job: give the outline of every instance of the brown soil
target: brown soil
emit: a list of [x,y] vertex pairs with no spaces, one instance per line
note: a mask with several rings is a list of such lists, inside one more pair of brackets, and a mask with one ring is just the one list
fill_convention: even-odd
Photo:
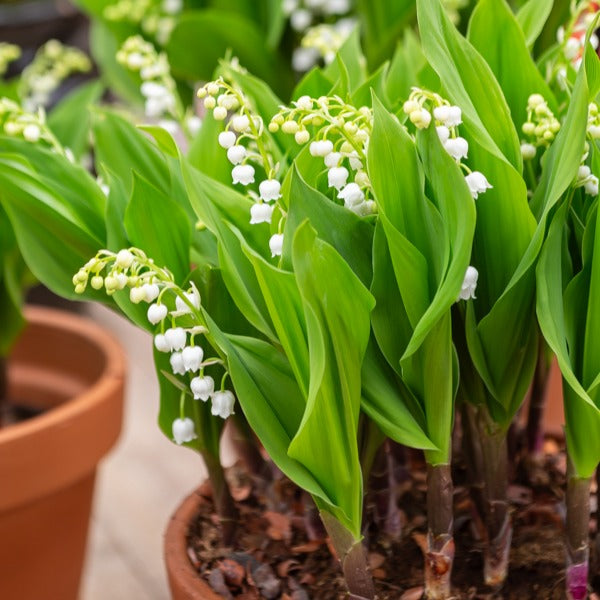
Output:
[[[189,553],[191,562],[217,593],[226,598],[300,600],[337,600],[345,597],[343,578],[325,539],[310,539],[302,516],[305,504],[303,495],[287,480],[280,480],[267,492],[258,492],[238,469],[231,473],[232,485],[241,515],[238,545],[232,549],[221,546],[218,522],[209,505],[205,505],[190,530]],[[564,475],[564,455],[553,448],[546,458],[545,472],[551,477],[535,488],[512,484],[509,491],[513,509],[514,532],[508,580],[500,593],[485,587],[482,580],[482,544],[474,511],[467,489],[459,484],[463,476],[459,465],[455,477],[455,529],[456,555],[453,574],[455,600],[559,600],[564,598],[564,564],[561,504]],[[410,479],[399,485],[399,508],[404,527],[402,539],[398,542],[384,538],[372,524],[367,532],[370,567],[376,583],[378,600],[417,600],[422,597],[423,559],[415,538],[426,532],[425,503],[425,470],[413,457]],[[600,593],[600,581],[593,580],[594,590]],[[595,519],[591,523],[591,534],[595,534]],[[278,497],[278,506],[272,504],[273,496]]]
[[29,419],[42,414],[43,410],[37,407],[34,407],[19,403],[4,402],[0,404],[0,429]]

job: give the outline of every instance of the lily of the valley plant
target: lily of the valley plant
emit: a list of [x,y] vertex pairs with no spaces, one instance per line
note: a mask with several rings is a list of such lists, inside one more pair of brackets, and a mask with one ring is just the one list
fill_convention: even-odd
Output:
[[[199,85],[197,95],[206,115],[201,127],[183,107],[166,57],[138,37],[126,42],[116,58],[139,76],[148,116],[175,120],[191,141],[186,155],[165,129],[151,124],[141,131],[110,110],[94,110],[92,130],[96,164],[106,195],[87,171],[70,163],[57,140],[41,135],[38,143],[7,136],[0,139],[0,196],[30,270],[60,294],[104,301],[153,334],[161,397],[159,424],[168,437],[201,453],[207,463],[226,542],[235,539],[236,510],[217,456],[224,419],[235,420],[251,470],[265,470],[255,435],[278,468],[313,498],[339,558],[351,598],[375,597],[362,540],[364,496],[378,479],[369,476],[385,462],[389,440],[424,451],[427,464],[428,532],[423,544],[427,598],[450,598],[454,555],[451,439],[456,410],[460,411],[473,498],[486,529],[484,579],[499,588],[507,575],[512,529],[507,493],[507,432],[550,348],[557,356],[565,380],[569,482],[567,488],[567,592],[571,598],[585,598],[588,562],[589,481],[600,459],[598,297],[600,289],[597,243],[600,114],[595,100],[600,87],[600,64],[594,50],[592,2],[574,5],[552,48],[535,62],[531,52],[554,3],[529,0],[516,15],[504,0],[480,0],[470,16],[467,38],[459,33],[439,0],[416,1],[421,47],[410,31],[385,66],[368,75],[356,30],[328,66],[305,76],[287,104],[235,60],[222,63],[213,81]],[[400,535],[394,516],[394,485],[385,485],[388,501],[379,506],[381,532]]]

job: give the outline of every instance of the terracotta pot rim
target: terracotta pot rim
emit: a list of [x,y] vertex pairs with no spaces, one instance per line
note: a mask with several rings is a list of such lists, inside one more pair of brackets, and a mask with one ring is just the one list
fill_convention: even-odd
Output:
[[[5,484],[0,495],[0,512],[10,510],[49,495],[82,479],[94,471],[98,462],[115,443],[120,433],[122,420],[124,379],[126,363],[123,351],[115,339],[98,325],[90,320],[68,312],[44,307],[30,306],[24,311],[28,326],[16,346],[22,345],[14,361],[9,361],[9,388],[12,380],[27,389],[27,376],[39,375],[40,379],[32,389],[34,393],[57,394],[56,387],[65,382],[68,386],[57,396],[65,398],[60,404],[35,417],[0,430],[0,480]],[[68,353],[62,364],[51,361],[44,367],[44,357],[49,351],[44,345],[53,343],[55,336],[65,336],[65,350],[70,341],[76,346],[70,353],[85,350],[81,361],[101,360],[96,373],[89,368],[79,371],[76,361]],[[40,351],[28,361],[26,348],[34,348],[37,339]],[[77,381],[78,371],[88,376]]]
[[55,426],[66,419],[75,418],[93,404],[102,402],[106,395],[114,392],[122,383],[127,366],[124,351],[116,340],[105,330],[91,320],[63,310],[31,305],[25,308],[24,313],[27,322],[48,324],[67,333],[87,338],[99,349],[106,358],[106,365],[94,383],[86,387],[84,391],[68,401],[35,417],[0,430],[0,446],[14,439],[33,435],[39,430]]
[[164,535],[164,554],[166,567],[173,600],[222,600],[222,596],[215,593],[212,589],[200,576],[189,560],[187,538],[191,522],[197,514],[199,505],[211,495],[211,487],[209,482],[205,481],[201,486],[186,497],[178,507],[170,519]]

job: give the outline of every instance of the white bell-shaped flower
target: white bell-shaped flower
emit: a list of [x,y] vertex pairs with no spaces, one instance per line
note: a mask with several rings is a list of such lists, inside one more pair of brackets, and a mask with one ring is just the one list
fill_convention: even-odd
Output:
[[[192,291],[184,293],[185,298],[190,302],[195,309],[200,309],[200,295],[198,291],[194,285]],[[175,302],[176,307],[176,311],[183,314],[192,312],[187,303],[181,298],[177,295]]]
[[459,106],[450,106],[448,112],[448,116],[444,124],[449,127],[456,127],[462,123],[462,112]]
[[186,345],[187,335],[184,329],[180,327],[172,328],[166,330],[164,335],[169,346],[171,350],[182,350]]
[[115,265],[121,268],[128,269],[133,262],[134,258],[133,254],[127,249],[122,249],[117,253],[115,261]]
[[477,284],[478,278],[478,272],[476,268],[472,266],[468,266],[465,275],[464,279],[458,299],[468,300],[471,299],[475,299],[475,292]]
[[23,136],[25,140],[31,142],[35,143],[40,139],[41,135],[41,130],[39,126],[32,123],[25,126],[23,130]]
[[182,354],[183,366],[185,371],[194,372],[199,371],[204,355],[203,349],[199,346],[188,346],[183,349]]
[[233,129],[239,133],[242,133],[248,130],[250,126],[250,122],[248,116],[244,115],[239,115],[234,117],[231,121],[231,125]]
[[346,184],[349,174],[348,170],[344,167],[335,167],[328,170],[328,183],[329,187],[333,187],[339,190]]
[[594,175],[590,175],[588,179],[584,185],[585,192],[592,196],[597,196],[599,191],[599,178]]
[[331,152],[324,157],[324,163],[326,167],[330,169],[338,166],[343,158],[341,152]]
[[283,244],[283,234],[274,234],[269,241],[269,247],[273,257],[277,256],[281,256],[282,252]]
[[468,144],[467,140],[461,137],[457,137],[448,139],[444,145],[444,147],[449,154],[456,160],[460,160],[467,157],[468,153]]
[[238,165],[243,161],[246,156],[247,152],[245,147],[241,145],[234,145],[229,147],[227,151],[227,157],[230,162],[234,165]]
[[225,419],[234,413],[233,409],[235,402],[235,397],[232,392],[228,390],[217,391],[212,394],[212,399],[211,414]]
[[221,147],[225,149],[231,148],[236,142],[236,134],[232,131],[224,131],[219,134],[218,138],[218,142]]
[[590,167],[586,165],[581,165],[578,169],[578,171],[577,180],[580,181],[584,180],[590,176],[591,172]]
[[145,294],[145,301],[149,303],[154,301],[158,296],[160,292],[159,286],[154,283],[148,283],[141,286]]
[[527,143],[522,143],[520,149],[521,147],[521,152],[523,160],[529,160],[533,159],[536,155],[537,149],[533,144]]
[[343,199],[346,207],[349,208],[359,204],[364,201],[364,194],[358,184],[353,182],[346,185],[338,194],[338,198]]
[[433,111],[434,118],[441,123],[445,125],[449,117],[449,112],[450,107],[447,105],[442,105],[434,108]]
[[141,86],[141,92],[144,97],[149,98],[161,98],[169,94],[169,90],[165,86],[154,81],[144,81]]
[[313,107],[313,101],[311,97],[307,95],[303,95],[294,103],[296,106],[302,110],[308,111],[312,109]]
[[359,157],[357,152],[354,151],[348,155],[350,165],[353,170],[358,170],[363,168],[363,164]]
[[167,316],[168,312],[167,306],[163,304],[153,304],[148,307],[147,315],[148,321],[154,325],[160,322]]
[[281,197],[281,185],[279,181],[275,179],[268,179],[262,181],[259,185],[259,194],[261,198],[265,201],[272,201],[276,200]]
[[197,400],[207,401],[214,391],[214,381],[212,377],[208,376],[199,376],[193,378],[190,384],[190,388],[194,396],[194,399]]
[[170,357],[170,362],[173,373],[177,375],[184,375],[186,371],[184,366],[182,352],[173,352]]
[[448,128],[444,125],[436,126],[436,130],[441,143],[442,143],[443,146],[448,140],[450,136],[450,132]]
[[591,136],[591,137],[595,139],[599,139],[600,137],[600,125],[597,125],[593,124],[588,126],[588,132]]
[[329,140],[320,140],[318,141],[314,141],[310,144],[309,151],[312,156],[317,157],[325,157],[329,154],[333,152],[333,143]]
[[233,185],[239,183],[243,185],[247,185],[251,183],[254,183],[255,179],[254,180],[255,169],[250,165],[236,165],[232,170]]
[[187,418],[181,418],[175,419],[172,425],[172,432],[174,441],[179,445],[196,439],[196,437],[194,422],[190,418],[186,417]]
[[[144,289],[141,287],[132,287],[130,290],[130,301],[135,304],[139,304],[141,301],[145,300],[146,295]],[[94,282],[92,282],[92,286],[94,287]]]
[[250,224],[271,223],[274,207],[266,203],[256,203],[251,206],[250,212],[251,216],[250,220]]
[[473,197],[473,198],[477,199],[479,193],[485,193],[489,189],[493,187],[482,173],[477,171],[474,171],[466,176],[465,180]]
[[169,352],[171,349],[169,344],[164,334],[157,334],[154,338],[154,344],[157,350],[161,352]]

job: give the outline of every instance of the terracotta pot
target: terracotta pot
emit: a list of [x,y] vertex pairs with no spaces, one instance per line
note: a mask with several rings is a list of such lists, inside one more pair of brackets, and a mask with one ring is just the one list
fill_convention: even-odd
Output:
[[73,600],[77,598],[86,542],[97,463],[115,443],[121,429],[125,362],[121,347],[98,326],[78,316],[46,308],[30,307],[25,311],[28,324],[8,361],[9,397],[47,410],[39,416],[0,430],[0,597],[9,600]]
[[222,596],[216,594],[204,580],[200,577],[190,562],[187,547],[187,537],[190,525],[197,514],[201,504],[206,502],[211,493],[210,484],[207,482],[187,497],[177,509],[171,518],[166,530],[164,542],[165,561],[170,589],[173,600],[222,600]]
[[562,381],[562,376],[556,359],[554,359],[551,366],[546,394],[546,401],[544,413],[544,430],[555,437],[561,438],[564,437],[564,426],[565,422],[563,404]]

